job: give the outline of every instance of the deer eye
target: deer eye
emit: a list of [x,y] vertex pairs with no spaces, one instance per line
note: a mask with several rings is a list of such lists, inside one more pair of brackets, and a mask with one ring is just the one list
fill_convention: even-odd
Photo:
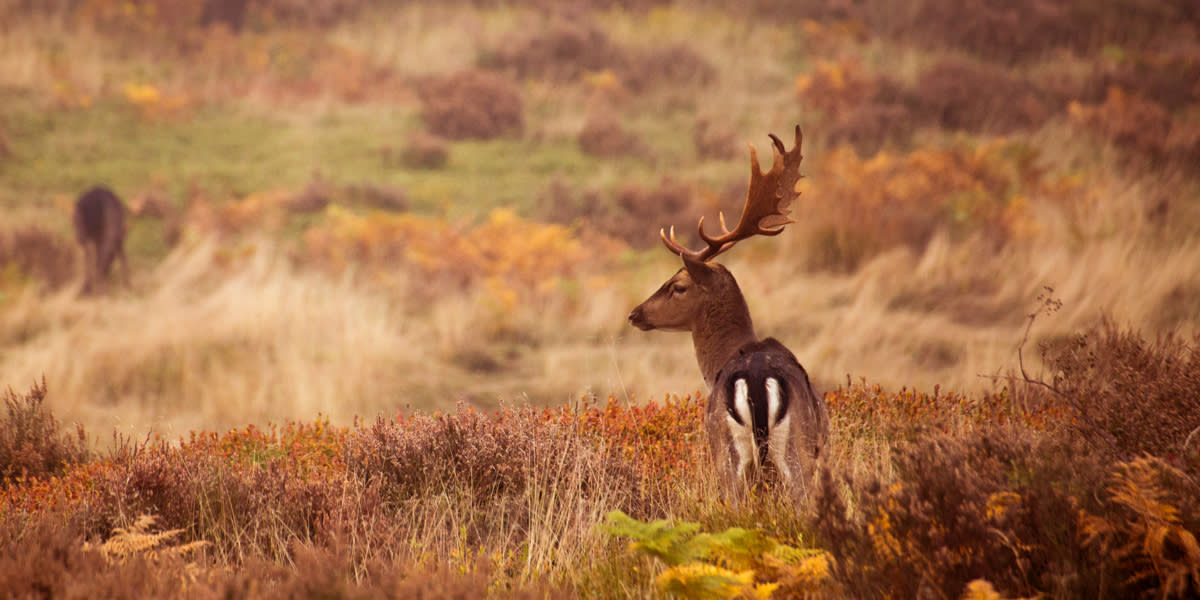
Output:
[[688,289],[688,287],[682,284],[673,284],[670,290],[672,295],[677,295],[685,293]]

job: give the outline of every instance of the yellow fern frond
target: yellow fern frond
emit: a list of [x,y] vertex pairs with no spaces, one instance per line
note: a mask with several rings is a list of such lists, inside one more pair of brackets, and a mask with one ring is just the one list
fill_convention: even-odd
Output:
[[665,571],[656,578],[656,584],[661,591],[690,599],[725,599],[742,597],[753,592],[753,571],[736,572],[708,563],[694,562],[673,567]]

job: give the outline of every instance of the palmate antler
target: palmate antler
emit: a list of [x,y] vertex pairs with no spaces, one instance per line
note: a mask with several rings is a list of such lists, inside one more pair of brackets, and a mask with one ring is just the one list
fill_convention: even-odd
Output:
[[708,245],[700,251],[693,251],[679,244],[675,239],[674,226],[670,227],[670,233],[660,229],[660,236],[667,248],[675,254],[701,262],[710,260],[733,246],[736,242],[756,235],[773,236],[780,234],[786,225],[795,221],[788,217],[790,204],[799,194],[794,187],[801,177],[798,170],[803,157],[801,153],[802,134],[798,124],[795,129],[795,145],[789,152],[775,134],[769,134],[774,146],[774,160],[772,168],[766,173],[762,172],[758,161],[756,149],[750,145],[751,174],[746,203],[736,227],[732,231],[728,230],[723,213],[719,214],[722,233],[713,238],[704,231],[702,216],[698,225],[699,236]]

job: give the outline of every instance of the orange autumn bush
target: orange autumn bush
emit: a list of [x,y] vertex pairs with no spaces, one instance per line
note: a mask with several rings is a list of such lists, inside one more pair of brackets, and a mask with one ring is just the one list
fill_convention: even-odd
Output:
[[386,279],[400,266],[422,277],[459,286],[483,282],[511,294],[550,289],[557,279],[574,277],[602,266],[612,254],[582,243],[567,226],[528,221],[507,210],[496,209],[480,224],[459,223],[407,213],[397,214],[377,212],[362,216],[331,209],[324,223],[311,227],[303,236],[302,260],[333,270],[341,270],[352,264],[378,279]]
[[1035,229],[1027,210],[1030,196],[1036,195],[1070,205],[1082,191],[1065,179],[1047,177],[1036,168],[1036,151],[1025,145],[998,139],[976,147],[954,146],[944,149],[922,149],[903,154],[883,152],[865,160],[846,147],[831,152],[821,166],[822,180],[814,192],[801,196],[808,214],[815,215],[811,258],[814,267],[853,271],[863,260],[895,246],[908,246],[920,252],[939,230],[959,236],[974,235],[994,244],[1003,244]]

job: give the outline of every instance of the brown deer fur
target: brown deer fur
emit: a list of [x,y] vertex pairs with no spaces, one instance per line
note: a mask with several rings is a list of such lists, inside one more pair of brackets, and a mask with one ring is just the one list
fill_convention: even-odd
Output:
[[710,393],[704,424],[719,474],[732,491],[763,481],[764,474],[782,482],[790,492],[802,494],[828,436],[828,415],[824,399],[815,391],[804,368],[783,344],[772,338],[758,340],[743,294],[729,269],[709,260],[743,239],[757,235],[777,235],[788,222],[786,205],[796,196],[801,139],[798,127],[795,147],[790,152],[772,135],[776,150],[773,169],[763,174],[751,148],[751,182],[744,214],[732,232],[726,228],[722,216],[722,236],[707,236],[701,221],[700,236],[709,246],[701,251],[690,251],[676,242],[673,234],[660,233],[666,247],[683,258],[683,267],[629,315],[630,324],[642,330],[690,331],[699,366]]
[[77,240],[84,252],[85,279],[81,293],[87,294],[95,291],[108,276],[115,259],[121,261],[124,285],[129,286],[129,268],[124,249],[126,209],[117,196],[108,188],[97,186],[85,192],[76,201],[73,218],[73,222]]

